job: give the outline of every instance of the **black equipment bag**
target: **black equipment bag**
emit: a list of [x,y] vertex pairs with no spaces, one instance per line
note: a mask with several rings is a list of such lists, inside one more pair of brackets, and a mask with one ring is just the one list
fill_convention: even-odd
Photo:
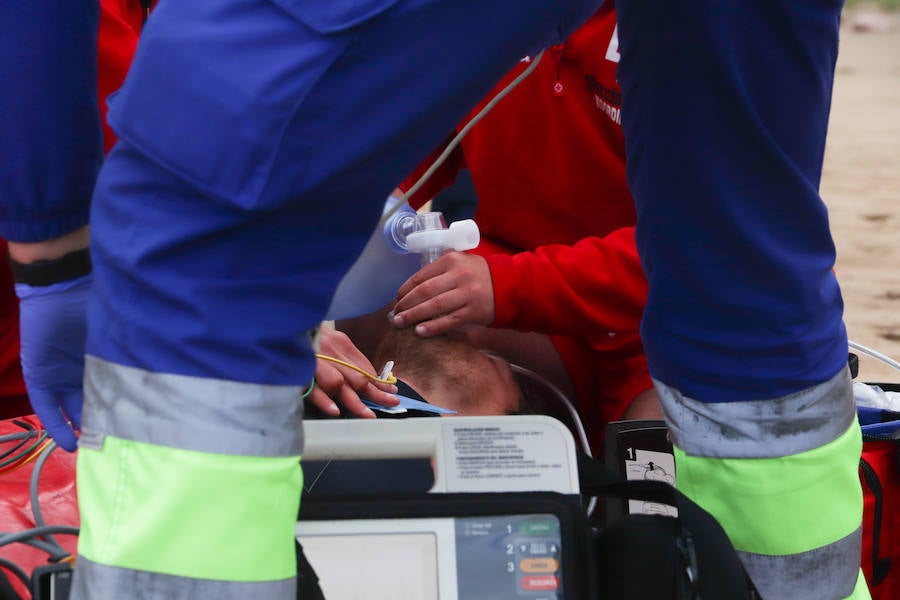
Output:
[[602,528],[593,530],[594,563],[596,571],[597,598],[624,600],[756,600],[760,597],[726,534],[715,518],[672,486],[661,481],[625,480],[600,462],[579,454],[579,473],[582,495],[607,499],[640,500],[670,505],[677,509],[677,516],[634,514],[622,516]]

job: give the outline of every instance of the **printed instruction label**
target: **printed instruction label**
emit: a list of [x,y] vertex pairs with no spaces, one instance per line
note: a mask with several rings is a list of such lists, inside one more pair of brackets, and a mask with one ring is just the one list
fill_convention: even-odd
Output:
[[515,422],[515,424],[466,425],[445,424],[444,440],[447,492],[553,491],[563,493],[578,493],[576,468],[573,482],[574,455],[571,451],[571,438],[567,439],[559,429],[542,422]]
[[[662,481],[671,485],[675,486],[675,463],[673,454],[669,453],[640,449],[626,448],[626,480],[651,480]],[[639,500],[629,500],[629,514],[657,514],[667,516],[677,516],[677,508],[664,504]]]

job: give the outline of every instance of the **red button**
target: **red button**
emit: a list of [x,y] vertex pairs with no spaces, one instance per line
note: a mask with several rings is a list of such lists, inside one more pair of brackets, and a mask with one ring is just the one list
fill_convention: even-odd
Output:
[[559,586],[559,579],[554,575],[548,575],[546,576],[526,576],[522,578],[520,582],[522,589],[529,591],[535,591],[556,590]]
[[560,81],[556,81],[553,86],[553,91],[554,95],[558,96],[562,96],[564,94],[565,90],[563,83]]

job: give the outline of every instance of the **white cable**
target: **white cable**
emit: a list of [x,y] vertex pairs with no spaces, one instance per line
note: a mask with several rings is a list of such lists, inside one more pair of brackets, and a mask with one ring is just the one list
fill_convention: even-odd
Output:
[[586,432],[580,417],[577,412],[574,406],[567,396],[556,386],[539,374],[531,370],[513,363],[508,363],[513,373],[524,375],[543,385],[559,402],[564,408],[573,422],[576,436],[583,451],[587,456],[592,457],[591,451]]
[[[526,376],[539,383],[552,393],[553,395],[565,409],[571,419],[575,429],[576,436],[583,451],[588,457],[593,458],[590,446],[586,432],[579,414],[570,399],[555,385],[539,374],[531,370],[513,363],[509,363],[510,368],[514,373]],[[597,497],[591,497],[588,504],[586,511],[588,515],[592,515],[597,505],[598,500]]]
[[491,99],[457,134],[448,144],[444,150],[425,172],[391,209],[385,212],[378,224],[379,228],[402,206],[415,194],[446,160],[455,148],[476,123],[480,121],[496,104],[534,71],[543,56],[543,50],[534,57],[529,66]]
[[890,366],[899,371],[900,371],[900,362],[870,348],[851,340],[847,342],[850,348],[857,350]]

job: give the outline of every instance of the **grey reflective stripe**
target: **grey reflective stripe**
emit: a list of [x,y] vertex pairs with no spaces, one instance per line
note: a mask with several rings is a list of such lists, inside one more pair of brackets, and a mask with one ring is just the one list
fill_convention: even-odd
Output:
[[193,451],[237,455],[276,457],[301,455],[303,443],[301,387],[261,385],[222,380],[152,372],[116,364],[87,355],[85,369],[85,397],[80,446],[99,449],[106,435],[129,440]]
[[779,398],[744,402],[706,403],[685,397],[676,389],[654,380],[673,442],[689,455],[718,458],[765,458],[786,456],[803,452],[819,447],[836,439],[845,432],[855,420],[855,408],[849,371],[846,367],[834,377],[826,382],[800,392]]
[[296,578],[267,582],[232,582],[189,578],[114,567],[93,562],[79,555],[76,562],[70,600],[113,600],[130,599],[175,600],[244,600],[249,599],[294,600],[296,596]]
[[862,528],[830,545],[807,552],[784,556],[772,556],[743,552],[738,553],[747,571],[763,598],[767,600],[839,600],[851,596],[858,578],[862,538]]

